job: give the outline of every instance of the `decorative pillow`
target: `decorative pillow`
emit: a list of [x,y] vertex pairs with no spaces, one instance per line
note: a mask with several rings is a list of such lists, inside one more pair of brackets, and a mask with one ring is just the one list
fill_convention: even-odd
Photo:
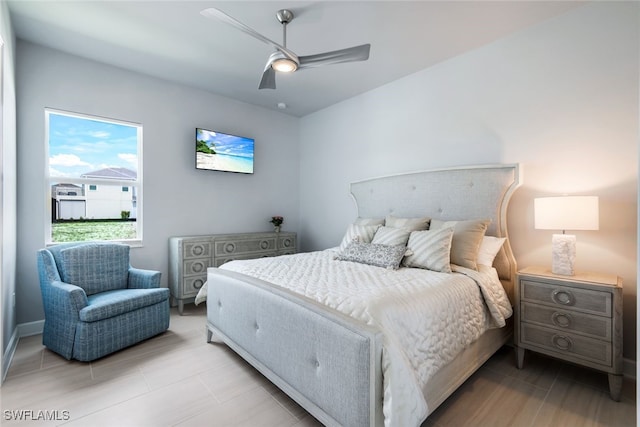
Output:
[[403,265],[410,267],[416,267],[446,273],[451,273],[450,260],[451,246],[452,238],[454,233],[453,228],[446,228],[435,230],[415,231],[411,232],[407,246],[408,251],[403,261]]
[[501,238],[490,236],[484,236],[481,242],[477,258],[477,262],[478,266],[483,265],[491,267],[496,256],[506,240],[506,238]]
[[451,263],[460,266],[472,269],[477,271],[477,258],[480,244],[488,226],[490,220],[443,221],[437,220],[432,220],[431,225],[431,229],[437,229],[449,227],[454,228],[454,233],[451,246]]
[[425,230],[429,229],[430,219],[429,217],[413,218],[404,218],[388,215],[385,219],[385,227],[401,228],[405,229],[409,231],[414,231]]
[[382,218],[366,218],[358,217],[354,222],[354,224],[359,225],[384,225],[386,219]]
[[411,232],[405,229],[399,228],[395,228],[383,226],[378,229],[375,234],[371,243],[375,244],[390,245],[402,245],[406,246],[409,236]]
[[362,225],[350,224],[344,236],[340,245],[340,251],[343,251],[347,246],[347,245],[353,241],[357,241],[363,243],[370,243],[372,240],[374,235],[380,226],[381,225]]
[[406,248],[405,245],[397,245],[393,246],[378,244],[364,243],[353,241],[338,255],[337,260],[356,262],[390,269],[397,269],[405,253]]

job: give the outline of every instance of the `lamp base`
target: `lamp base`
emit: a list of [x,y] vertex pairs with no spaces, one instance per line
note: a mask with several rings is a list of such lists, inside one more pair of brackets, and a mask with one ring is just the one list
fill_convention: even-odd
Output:
[[552,239],[552,273],[560,275],[574,275],[574,266],[576,251],[576,235],[557,234],[553,234]]

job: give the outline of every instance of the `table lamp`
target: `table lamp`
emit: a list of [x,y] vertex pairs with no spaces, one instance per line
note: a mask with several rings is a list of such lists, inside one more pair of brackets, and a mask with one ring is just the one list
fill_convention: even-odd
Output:
[[598,196],[560,196],[556,197],[534,198],[534,229],[555,230],[562,230],[562,234],[552,234],[552,273],[560,275],[574,275],[574,266],[576,250],[576,235],[565,234],[565,230],[599,230],[599,224]]

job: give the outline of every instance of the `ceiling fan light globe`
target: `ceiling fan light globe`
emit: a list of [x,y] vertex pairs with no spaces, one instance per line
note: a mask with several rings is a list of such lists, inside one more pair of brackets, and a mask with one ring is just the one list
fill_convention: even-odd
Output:
[[281,58],[276,60],[271,63],[271,67],[275,70],[279,72],[283,72],[287,73],[290,72],[294,72],[298,68],[298,64],[294,61],[288,58]]

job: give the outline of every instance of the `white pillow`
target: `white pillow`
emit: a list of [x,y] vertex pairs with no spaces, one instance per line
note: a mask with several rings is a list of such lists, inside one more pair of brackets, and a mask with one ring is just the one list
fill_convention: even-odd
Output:
[[496,256],[506,240],[506,238],[501,238],[490,236],[484,236],[480,246],[477,258],[477,264],[491,267]]
[[425,230],[429,229],[429,225],[431,220],[429,217],[409,218],[404,218],[388,215],[385,219],[385,226],[390,227],[397,228],[401,228],[405,229],[409,231],[414,231]]
[[372,240],[376,232],[380,227],[380,225],[364,225],[350,224],[348,227],[340,245],[340,251],[343,251],[351,242],[356,241],[362,243],[371,243]]
[[414,267],[447,273],[451,273],[450,261],[451,245],[454,231],[452,227],[447,227],[441,229],[435,230],[415,231],[411,232],[407,246],[407,252],[402,262],[406,267]]
[[375,244],[388,245],[394,246],[395,245],[401,245],[406,246],[408,239],[409,239],[410,231],[400,228],[396,228],[383,226],[378,229],[375,234],[371,243]]

